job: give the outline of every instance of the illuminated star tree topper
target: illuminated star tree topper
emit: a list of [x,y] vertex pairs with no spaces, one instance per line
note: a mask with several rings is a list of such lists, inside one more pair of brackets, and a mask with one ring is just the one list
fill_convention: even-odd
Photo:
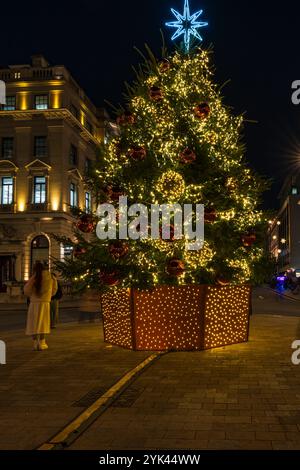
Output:
[[191,36],[193,36],[200,41],[204,40],[203,39],[197,30],[208,25],[208,23],[203,21],[197,21],[200,16],[203,12],[203,10],[200,10],[195,13],[191,15],[190,12],[189,0],[185,0],[184,9],[183,15],[181,14],[173,8],[171,10],[175,17],[176,17],[177,21],[169,22],[166,23],[166,26],[171,27],[177,29],[171,39],[174,40],[184,34],[184,41],[186,52],[189,52],[190,48]]

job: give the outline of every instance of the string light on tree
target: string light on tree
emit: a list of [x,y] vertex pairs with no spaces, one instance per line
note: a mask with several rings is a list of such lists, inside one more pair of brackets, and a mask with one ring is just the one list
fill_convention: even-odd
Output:
[[[121,133],[100,149],[94,172],[87,182],[97,201],[113,203],[118,220],[125,215],[122,211],[118,212],[119,196],[126,196],[129,205],[142,203],[149,210],[152,204],[205,204],[205,243],[201,250],[194,252],[187,251],[185,238],[174,238],[177,212],[167,221],[171,229],[169,239],[164,239],[158,229],[157,239],[139,240],[126,239],[119,243],[116,229],[116,239],[109,241],[96,239],[85,222],[78,227],[78,250],[75,246],[73,260],[58,265],[65,279],[74,279],[73,287],[98,289],[105,297],[103,306],[106,341],[132,348],[155,349],[198,349],[247,340],[250,289],[243,286],[257,280],[257,273],[265,273],[265,253],[263,245],[266,217],[259,207],[259,202],[266,185],[247,165],[244,159],[244,146],[240,138],[243,128],[243,116],[236,116],[223,102],[220,89],[214,82],[209,51],[192,47],[191,40],[194,30],[204,26],[199,24],[200,11],[191,16],[188,0],[182,16],[176,11],[176,35],[185,38],[185,51],[179,49],[172,54],[156,60],[151,51],[139,69],[135,83],[129,87],[125,110],[123,106],[116,112]],[[58,240],[74,247],[69,240]],[[205,333],[201,329],[205,321]]]
[[[202,256],[200,264],[186,252],[184,240],[166,241],[149,239],[147,243],[128,240],[128,255],[116,259],[120,249],[112,246],[109,253],[107,244],[95,239],[87,254],[75,253],[76,267],[64,265],[66,277],[79,277],[80,262],[89,264],[92,273],[101,266],[108,265],[114,273],[114,264],[123,264],[124,269],[118,286],[148,288],[162,284],[174,283],[181,286],[184,282],[214,282],[220,273],[232,283],[250,282],[253,278],[253,266],[263,262],[262,252],[256,249],[260,247],[263,236],[265,217],[258,205],[265,184],[243,162],[244,147],[240,139],[243,123],[243,116],[236,116],[223,103],[219,89],[213,81],[210,52],[197,48],[188,55],[178,51],[155,63],[152,58],[147,64],[147,73],[139,78],[128,99],[127,111],[123,108],[119,110],[120,122],[120,134],[101,150],[101,155],[90,178],[91,190],[97,193],[101,202],[111,202],[117,208],[119,196],[127,196],[130,203],[163,204],[172,203],[205,205],[205,238],[207,245],[215,254],[210,261],[208,256]],[[184,262],[185,270],[183,275],[175,278],[166,275],[166,266],[169,259],[179,259]],[[258,236],[251,247],[244,246],[242,237],[252,231]],[[99,274],[91,279],[86,279],[86,283],[99,289]],[[150,87],[158,87],[154,91],[164,98],[158,101],[149,95]],[[101,282],[100,289],[105,288],[106,282]],[[93,234],[87,234],[92,243]],[[239,252],[239,260],[235,259]]]
[[183,194],[185,190],[185,183],[183,177],[178,173],[174,171],[169,171],[164,173],[158,181],[156,186],[156,190],[164,196],[168,201],[173,202],[179,200]]

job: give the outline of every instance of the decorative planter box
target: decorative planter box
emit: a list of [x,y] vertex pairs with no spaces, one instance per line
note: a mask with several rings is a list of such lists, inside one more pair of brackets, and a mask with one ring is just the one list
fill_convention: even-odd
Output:
[[106,342],[130,349],[156,351],[172,350],[176,351],[204,350],[248,341],[249,329],[249,318],[251,307],[251,286],[229,286],[223,287],[200,285],[190,285],[188,286],[162,286],[150,290],[124,289],[114,288],[102,295],[102,307],[104,326],[104,337]]

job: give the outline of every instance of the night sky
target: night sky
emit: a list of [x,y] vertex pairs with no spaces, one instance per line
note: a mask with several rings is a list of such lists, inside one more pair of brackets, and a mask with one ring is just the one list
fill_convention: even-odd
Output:
[[[274,2],[270,0],[235,1],[223,0],[190,0],[191,11],[204,9],[202,18],[209,21],[209,27],[202,29],[205,47],[213,43],[217,82],[221,84],[231,78],[230,84],[226,86],[223,92],[226,104],[233,106],[237,113],[246,111],[247,120],[257,120],[257,124],[246,124],[245,135],[248,162],[261,174],[273,179],[272,191],[265,195],[266,207],[277,207],[276,197],[280,183],[288,171],[300,169],[300,106],[294,106],[291,101],[291,83],[300,78],[300,6],[296,1]],[[0,32],[1,46],[0,65],[28,63],[32,54],[43,53],[51,64],[65,64],[96,105],[102,106],[105,98],[115,104],[122,100],[123,82],[134,77],[130,66],[137,63],[139,59],[134,46],[142,49],[145,42],[159,55],[161,45],[160,28],[164,29],[166,39],[171,51],[170,29],[164,27],[164,22],[173,19],[170,7],[183,11],[183,0],[113,0],[109,1],[95,0],[76,5],[76,3],[53,2],[48,10],[44,2],[24,2],[24,6],[1,7],[1,27]]]

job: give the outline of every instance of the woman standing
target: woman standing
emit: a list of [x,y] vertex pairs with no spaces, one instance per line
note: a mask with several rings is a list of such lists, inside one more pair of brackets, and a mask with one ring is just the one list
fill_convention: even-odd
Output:
[[43,350],[48,349],[45,339],[45,334],[50,334],[50,305],[51,297],[57,292],[57,282],[51,275],[46,266],[39,262],[36,262],[33,269],[33,275],[25,286],[24,291],[25,295],[30,298],[30,303],[27,316],[27,320],[26,335],[32,336],[33,340],[33,346],[34,350]]

